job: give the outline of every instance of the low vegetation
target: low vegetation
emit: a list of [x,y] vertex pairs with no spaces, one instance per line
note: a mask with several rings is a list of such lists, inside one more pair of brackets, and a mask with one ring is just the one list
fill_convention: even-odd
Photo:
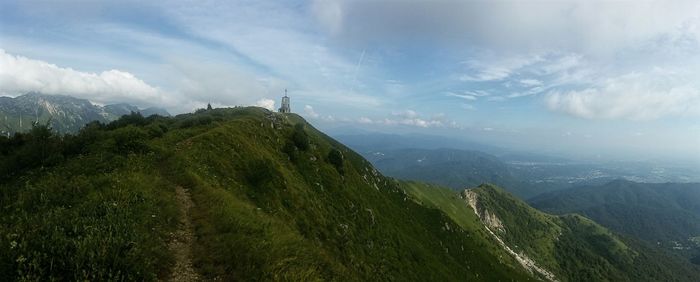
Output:
[[188,190],[194,204],[190,211],[195,237],[191,247],[194,267],[205,279],[246,280],[371,280],[379,277],[389,280],[529,280],[529,275],[510,260],[487,251],[498,249],[488,241],[472,240],[467,232],[441,211],[409,201],[401,184],[382,176],[358,155],[314,129],[296,115],[274,113],[258,108],[235,108],[206,110],[173,118],[145,118],[135,113],[107,125],[92,123],[75,135],[58,136],[45,126],[37,125],[31,132],[0,139],[2,178],[0,182],[0,275],[10,280],[154,280],[167,278],[176,262],[167,247],[182,215],[178,208],[175,190],[178,186]]

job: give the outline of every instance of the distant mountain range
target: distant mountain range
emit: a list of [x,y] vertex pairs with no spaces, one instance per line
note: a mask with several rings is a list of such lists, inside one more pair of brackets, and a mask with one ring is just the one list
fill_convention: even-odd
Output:
[[334,136],[361,154],[386,175],[402,179],[424,181],[449,187],[458,190],[484,183],[496,184],[523,199],[528,199],[543,193],[586,185],[601,185],[616,179],[625,179],[640,182],[660,183],[671,182],[687,183],[700,181],[700,170],[691,165],[668,164],[651,162],[602,162],[580,161],[534,153],[513,152],[471,142],[429,135],[411,134],[404,135],[375,133],[364,133],[355,135],[338,135]]
[[363,152],[364,156],[386,175],[402,179],[421,181],[442,185],[457,190],[461,190],[467,187],[474,187],[484,183],[492,183],[503,187],[523,198],[535,195],[538,191],[529,191],[526,183],[515,178],[509,166],[496,157],[482,152],[451,149],[404,149],[368,152]]
[[86,124],[93,121],[97,121],[105,123],[115,120],[124,115],[133,112],[139,112],[144,116],[156,115],[171,116],[168,112],[161,108],[152,107],[144,109],[140,109],[135,106],[123,103],[103,106],[96,105],[87,100],[65,95],[49,95],[31,92],[14,98],[8,97],[0,97],[0,134],[9,135],[19,132],[25,132],[29,130],[34,122],[44,123],[49,122],[51,127],[59,133],[74,133]]
[[577,185],[604,183],[613,179],[607,175],[584,177],[588,171],[596,171],[597,167],[576,164],[572,162],[566,163],[545,162],[534,165],[529,163],[507,162],[500,158],[493,155],[478,151],[451,149],[444,148],[438,149],[413,149],[359,150],[361,154],[386,175],[402,179],[421,181],[442,185],[457,190],[477,186],[484,183],[496,184],[523,199],[527,199],[546,192],[571,188]]

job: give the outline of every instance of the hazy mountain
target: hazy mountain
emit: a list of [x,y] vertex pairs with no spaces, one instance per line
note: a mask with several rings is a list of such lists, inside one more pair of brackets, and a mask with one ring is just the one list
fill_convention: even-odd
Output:
[[169,116],[168,112],[159,108],[148,108],[142,110],[135,106],[124,104],[118,104],[102,106],[96,105],[87,100],[63,95],[46,95],[32,92],[14,98],[6,97],[0,97],[0,134],[4,135],[28,131],[34,122],[44,123],[49,122],[52,128],[61,133],[70,133],[77,132],[81,127],[90,122],[97,121],[105,123],[115,120],[124,115],[134,112],[139,112],[146,117],[155,114],[163,116]]
[[461,190],[467,187],[473,187],[485,183],[492,183],[505,188],[523,198],[527,198],[540,193],[536,188],[523,181],[516,179],[509,166],[496,157],[482,152],[451,149],[437,149],[433,150],[423,149],[401,149],[394,150],[367,152],[363,154],[367,159],[385,175],[402,179],[423,181],[449,187],[456,190]]
[[184,272],[210,280],[339,280],[362,281],[385,280],[410,281],[523,281],[541,279],[564,281],[614,280],[619,281],[647,281],[670,280],[693,281],[700,273],[689,264],[658,256],[623,240],[582,216],[556,217],[537,212],[501,189],[489,185],[459,193],[426,184],[401,182],[384,176],[361,156],[312,127],[297,115],[274,113],[257,107],[207,110],[171,118],[128,115],[108,125],[90,125],[71,138],[57,138],[44,127],[35,127],[29,134],[0,139],[0,277],[19,280],[156,280]]
[[[533,153],[508,151],[508,150],[460,140],[420,134],[405,135],[372,133],[365,133],[354,135],[337,135],[339,139],[361,154],[387,175],[404,179],[425,181],[443,185],[456,189],[487,183],[494,183],[525,199],[547,192],[571,188],[582,185],[600,185],[619,178],[635,181],[659,183],[672,182],[689,182],[700,181],[700,170],[691,164],[650,161],[606,161],[576,160]],[[483,148],[470,150],[464,148]]]
[[571,188],[576,183],[599,183],[604,180],[609,182],[610,178],[605,174],[595,174],[598,170],[596,166],[572,163],[560,164],[562,163],[504,162],[498,157],[483,152],[441,148],[443,149],[400,149],[375,151],[371,149],[359,152],[386,175],[402,179],[423,181],[442,185],[458,190],[479,185],[483,183],[492,183],[500,186],[523,199],[527,199],[542,193],[563,189]]
[[471,141],[448,137],[414,133],[410,134],[388,134],[373,132],[366,132],[357,134],[346,134],[337,133],[332,135],[333,137],[359,152],[366,151],[381,151],[403,149],[438,149],[445,148],[465,150],[476,150],[494,154],[504,152],[504,149],[489,145]]
[[615,231],[642,239],[666,249],[692,257],[700,255],[700,184],[696,183],[681,184],[669,183],[639,183],[622,180],[616,180],[600,186],[585,186],[541,195],[530,200],[533,206],[545,211],[560,214],[573,212],[582,214]]

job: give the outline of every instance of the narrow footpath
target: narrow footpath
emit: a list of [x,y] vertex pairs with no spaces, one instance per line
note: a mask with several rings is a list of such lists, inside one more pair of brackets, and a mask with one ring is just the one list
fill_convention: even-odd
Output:
[[202,280],[198,273],[194,270],[191,257],[191,250],[194,238],[194,233],[190,216],[190,210],[194,204],[188,192],[183,187],[179,186],[176,189],[176,195],[178,203],[182,216],[181,216],[178,229],[173,234],[168,247],[175,256],[176,261],[168,281],[172,281],[176,282],[183,281],[200,281]]

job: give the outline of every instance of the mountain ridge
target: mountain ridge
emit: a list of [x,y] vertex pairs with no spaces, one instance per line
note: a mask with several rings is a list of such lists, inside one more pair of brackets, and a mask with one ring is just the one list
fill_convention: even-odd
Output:
[[53,129],[60,133],[75,133],[86,124],[95,121],[103,123],[108,123],[132,112],[138,112],[147,117],[153,115],[170,116],[168,112],[162,108],[152,107],[143,109],[124,103],[101,106],[94,104],[86,99],[82,99],[67,95],[49,95],[36,92],[30,92],[16,97],[0,97],[0,135],[9,135],[19,132],[26,132],[30,130],[33,122],[49,123]]

